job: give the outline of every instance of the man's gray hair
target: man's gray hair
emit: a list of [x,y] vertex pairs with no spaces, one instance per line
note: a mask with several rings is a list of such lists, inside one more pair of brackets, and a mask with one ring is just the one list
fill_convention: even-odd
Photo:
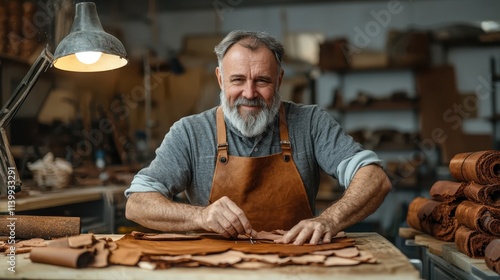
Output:
[[267,33],[258,31],[252,31],[236,30],[230,32],[214,49],[216,55],[218,60],[219,68],[222,64],[222,60],[226,53],[228,49],[236,43],[238,43],[242,46],[251,50],[255,50],[262,46],[266,47],[273,52],[274,55],[278,64],[278,69],[281,69],[284,52],[284,48],[282,44],[272,36]]

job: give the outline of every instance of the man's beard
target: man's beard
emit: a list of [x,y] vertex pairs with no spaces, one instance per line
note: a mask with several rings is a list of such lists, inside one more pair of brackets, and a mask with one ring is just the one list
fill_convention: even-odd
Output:
[[[230,123],[246,137],[254,137],[263,133],[268,125],[273,121],[279,110],[280,104],[280,96],[278,92],[275,92],[271,105],[268,106],[264,100],[260,98],[248,99],[244,97],[240,97],[235,100],[233,106],[230,105],[225,95],[224,91],[221,91],[220,96],[221,103],[225,116]],[[243,111],[241,116],[238,110],[238,105],[257,106],[261,108],[257,113]]]

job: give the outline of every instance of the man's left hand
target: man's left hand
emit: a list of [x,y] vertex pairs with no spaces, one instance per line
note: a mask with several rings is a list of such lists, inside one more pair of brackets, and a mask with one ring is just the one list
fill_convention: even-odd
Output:
[[287,244],[293,242],[294,245],[301,245],[309,241],[309,245],[310,244],[314,245],[320,243],[330,243],[333,236],[339,232],[332,229],[331,222],[322,217],[317,217],[315,218],[300,221],[299,223],[287,232],[284,236],[279,239],[275,240],[276,243],[283,243]]

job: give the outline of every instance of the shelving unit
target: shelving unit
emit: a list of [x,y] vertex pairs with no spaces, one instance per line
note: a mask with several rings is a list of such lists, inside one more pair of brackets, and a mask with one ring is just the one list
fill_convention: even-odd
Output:
[[[415,132],[412,128],[410,132],[401,132],[399,140],[390,143],[382,141],[374,147],[366,147],[378,153],[388,153],[397,154],[410,153],[416,149],[416,144],[412,141],[412,137],[418,137],[418,113],[419,109],[418,98],[418,92],[415,97],[411,97],[412,94],[408,92],[407,96],[388,96],[381,98],[366,100],[366,102],[355,102],[343,103],[344,93],[343,91],[346,86],[346,76],[359,74],[390,75],[394,73],[411,72],[412,77],[417,70],[410,67],[371,67],[366,68],[343,69],[338,71],[328,71],[338,75],[339,80],[335,96],[334,105],[330,109],[337,119],[352,136],[356,138],[346,125],[346,118],[355,114],[371,114],[386,115],[410,112],[415,130]],[[420,175],[416,166],[415,171],[416,173],[401,180],[396,180],[395,189],[419,191],[421,183],[419,185]],[[381,127],[378,132],[388,131],[387,127]],[[376,129],[379,127],[374,127],[367,124],[366,129]],[[388,174],[394,178],[399,174]],[[389,126],[394,123],[388,123]]]

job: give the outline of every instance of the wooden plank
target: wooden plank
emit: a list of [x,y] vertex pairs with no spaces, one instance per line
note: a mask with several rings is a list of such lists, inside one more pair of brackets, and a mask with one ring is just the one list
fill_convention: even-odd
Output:
[[429,251],[433,254],[441,257],[442,255],[442,246],[446,244],[455,244],[452,242],[448,242],[440,241],[431,236],[427,234],[421,234],[423,235],[419,235],[415,236],[415,244],[420,245],[427,247]]
[[425,233],[415,229],[407,227],[401,227],[403,228],[399,228],[399,236],[405,239],[413,239],[416,237],[414,236],[425,234]]
[[458,251],[455,244],[447,244],[443,246],[443,259],[452,264],[458,267],[464,271],[480,278],[481,279],[487,279],[496,280],[500,279],[500,275],[499,275],[492,271],[487,267],[485,263],[484,258],[471,258],[464,254]]
[[[112,191],[113,192],[123,192],[125,187],[117,186],[98,186],[96,187],[73,188],[43,193],[39,195],[30,197],[20,198],[15,200],[15,212],[34,210],[71,204],[100,200],[106,192]],[[6,199],[2,199],[0,202],[0,213],[7,213],[7,206]]]

